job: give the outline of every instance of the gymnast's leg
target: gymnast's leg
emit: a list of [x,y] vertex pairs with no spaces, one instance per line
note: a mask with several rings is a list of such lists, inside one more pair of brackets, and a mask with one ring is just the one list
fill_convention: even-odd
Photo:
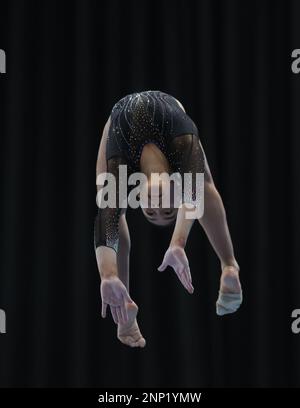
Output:
[[[117,256],[117,261],[118,275],[120,279],[126,287],[129,294],[129,266],[130,244],[130,237],[126,219],[125,213],[121,215],[119,223],[119,248]],[[138,310],[138,306],[134,303],[127,303],[127,310],[129,319],[126,324],[118,324],[118,328],[117,335],[119,340],[123,343],[132,347],[144,347],[146,343],[141,333],[137,322],[136,317]]]
[[236,311],[242,302],[242,291],[239,276],[239,266],[235,258],[233,247],[227,222],[226,214],[221,197],[215,186],[206,158],[205,159],[205,174],[204,197],[204,204],[205,208],[203,216],[199,221],[220,260],[222,273],[221,274],[219,296],[217,302],[217,315],[223,315]]

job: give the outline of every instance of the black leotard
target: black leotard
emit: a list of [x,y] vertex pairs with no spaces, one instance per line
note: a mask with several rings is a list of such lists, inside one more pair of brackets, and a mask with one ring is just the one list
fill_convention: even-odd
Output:
[[[120,164],[126,164],[128,169],[128,175],[134,171],[140,171],[140,158],[142,150],[145,144],[150,143],[156,144],[166,157],[173,172],[188,173],[204,172],[204,159],[203,152],[199,143],[198,132],[196,125],[180,106],[174,97],[166,93],[156,90],[148,90],[127,95],[118,101],[113,107],[111,113],[111,120],[106,149],[107,171],[115,175],[118,182],[118,168]],[[121,209],[117,208],[99,209],[95,220],[94,239],[95,248],[102,245],[111,247],[117,251],[118,247],[118,226]]]

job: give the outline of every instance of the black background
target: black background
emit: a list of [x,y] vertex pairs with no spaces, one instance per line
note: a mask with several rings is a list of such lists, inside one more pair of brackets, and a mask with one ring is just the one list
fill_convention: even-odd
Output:
[[[300,336],[291,332],[291,311],[300,307],[299,240],[299,137],[300,77],[291,72],[291,51],[300,47],[300,5],[298,1],[181,0],[99,1],[11,1],[0,5],[0,47],[7,53],[7,74],[0,76],[0,238],[0,307],[7,313],[7,334],[0,336],[0,386],[172,386],[193,387],[232,386],[300,386]],[[114,103],[128,93],[157,88],[171,94],[180,100],[196,124],[217,186],[223,198],[237,259],[241,268],[244,302],[238,313],[221,318],[216,316],[215,309],[220,273],[219,262],[199,225],[194,225],[187,248],[195,289],[193,297],[183,290],[174,274],[169,270],[161,274],[156,270],[168,246],[172,229],[157,229],[145,220],[139,210],[129,212],[128,220],[132,239],[130,294],[140,307],[138,321],[148,344],[145,349],[129,349],[116,339],[116,328],[110,316],[104,321],[100,316],[99,278],[93,248],[93,225],[96,212],[95,164],[102,130]]]

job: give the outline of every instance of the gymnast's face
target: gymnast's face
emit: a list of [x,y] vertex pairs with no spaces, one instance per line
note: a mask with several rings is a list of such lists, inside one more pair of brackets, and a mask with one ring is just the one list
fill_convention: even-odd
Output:
[[[148,202],[148,207],[142,209],[144,215],[148,221],[156,225],[162,226],[166,226],[172,224],[176,220],[177,212],[177,208],[174,208],[174,203],[172,191],[172,185],[168,182],[160,182],[159,186],[155,186],[156,187],[156,196],[152,189],[154,186],[149,180],[144,186],[147,192],[149,201]],[[166,194],[168,191],[170,195],[170,207],[166,208],[162,207],[164,194]],[[152,192],[152,198],[158,199],[159,204],[158,208],[151,207],[151,190]]]
[[166,226],[171,224],[175,221],[177,213],[177,209],[173,208],[168,209],[162,208],[142,208],[142,210],[147,220],[152,223],[156,225],[162,226]]

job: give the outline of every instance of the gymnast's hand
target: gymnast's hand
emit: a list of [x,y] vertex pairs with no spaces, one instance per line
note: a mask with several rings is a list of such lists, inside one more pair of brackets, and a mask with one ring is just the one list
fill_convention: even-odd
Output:
[[162,264],[158,268],[159,271],[164,271],[169,265],[173,268],[175,272],[182,284],[191,295],[194,291],[192,284],[192,280],[188,261],[187,257],[183,248],[179,246],[170,246],[166,252]]
[[125,324],[128,320],[128,314],[126,304],[129,303],[133,303],[133,301],[130,297],[126,288],[119,278],[114,276],[115,277],[103,278],[102,277],[100,289],[102,301],[102,317],[105,318],[106,316],[107,306],[109,305],[113,319],[116,324]]

